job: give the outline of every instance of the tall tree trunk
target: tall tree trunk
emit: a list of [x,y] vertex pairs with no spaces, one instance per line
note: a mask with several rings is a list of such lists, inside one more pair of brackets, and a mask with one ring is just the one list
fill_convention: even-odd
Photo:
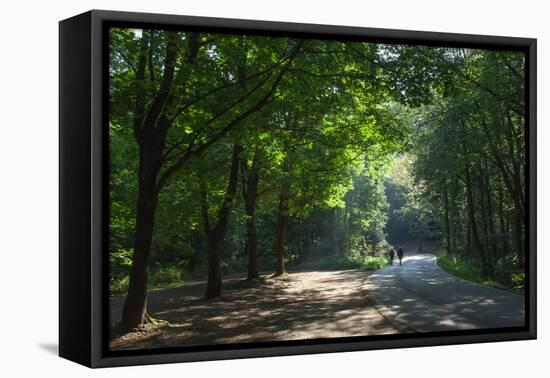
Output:
[[459,236],[460,225],[461,221],[460,211],[457,206],[457,201],[453,200],[456,198],[456,193],[454,190],[451,194],[450,208],[451,230],[451,249],[455,255],[458,253],[458,249],[457,245]]
[[524,248],[523,227],[523,219],[519,211],[516,210],[514,216],[514,224],[515,222],[514,228],[515,242],[517,250],[518,255],[518,259],[521,267],[523,267],[525,259],[524,252]]
[[515,202],[515,225],[514,229],[515,235],[515,239],[519,262],[523,268],[525,258],[524,251],[524,238],[523,227],[525,223],[524,214],[524,205],[523,192],[521,183],[520,162],[514,162],[514,184],[516,189]]
[[467,198],[467,209],[470,227],[471,227],[471,235],[474,245],[476,252],[481,256],[482,260],[482,274],[485,278],[487,276],[485,256],[483,246],[481,242],[478,230],[476,218],[475,213],[475,209],[474,198],[471,180],[470,169],[467,162],[465,165],[465,175]]
[[146,310],[147,286],[147,278],[148,262],[150,255],[154,225],[155,213],[157,202],[156,188],[150,173],[145,175],[140,180],[137,207],[133,257],[127,296],[124,304],[122,320],[121,324],[124,329],[131,329],[136,327],[143,323]]
[[504,212],[504,193],[501,184],[498,191],[498,202],[499,200],[498,211],[499,223],[501,238],[501,246],[503,251],[503,255],[506,256],[510,254],[509,247],[507,227],[506,222],[507,224],[506,218]]
[[512,156],[512,168],[505,161],[501,154],[502,148],[495,143],[496,138],[491,136],[487,123],[483,119],[481,124],[488,139],[492,157],[492,163],[500,170],[503,181],[508,191],[516,209],[520,214],[521,219],[524,217],[524,201],[523,188],[521,184],[521,164],[517,161],[522,160],[515,156]]
[[282,184],[280,191],[278,213],[275,249],[277,261],[275,276],[281,275],[285,273],[284,260],[284,254],[288,221],[289,189],[289,185],[285,178]]
[[[259,278],[259,259],[256,222],[256,206],[258,191],[258,185],[260,177],[259,172],[258,153],[256,153],[253,159],[251,168],[244,167],[243,170],[246,176],[245,179],[245,183],[243,186],[243,194],[245,206],[246,219],[245,223],[247,238],[248,270],[248,274],[247,279],[251,280]],[[244,165],[247,163],[243,162],[241,163]]]
[[498,256],[497,248],[497,244],[495,238],[494,211],[493,196],[491,190],[491,182],[489,174],[489,168],[488,163],[486,157],[484,160],[485,169],[486,173],[485,178],[485,184],[487,204],[488,227],[489,235],[490,235],[488,247],[490,251],[489,255],[490,259],[491,270],[493,273]]
[[465,255],[470,256],[472,253],[472,248],[473,250],[472,243],[472,227],[469,216],[466,214],[467,219],[466,220],[466,232],[465,236],[466,240],[466,248],[464,252]]
[[235,144],[233,148],[228,185],[226,191],[223,203],[219,210],[216,224],[212,227],[208,218],[207,208],[204,208],[204,192],[201,196],[203,199],[203,216],[205,225],[205,229],[208,236],[209,246],[209,256],[208,277],[205,298],[215,298],[221,296],[222,282],[221,259],[221,251],[224,238],[230,213],[237,190],[239,167],[239,155],[242,149],[240,145]]
[[448,191],[447,184],[444,184],[443,197],[444,213],[445,223],[446,243],[447,255],[452,255],[453,251],[452,250],[451,233],[450,218],[449,212],[450,214],[449,204]]
[[486,176],[486,172],[483,170],[481,161],[479,161],[478,168],[478,178],[479,176],[478,185],[479,198],[480,210],[480,214],[482,223],[483,243],[484,248],[483,253],[481,256],[482,264],[482,271],[486,272],[489,277],[491,274],[491,264],[489,250],[489,223],[487,214],[486,191],[486,185],[484,177]]
[[[163,154],[167,131],[169,127],[168,119],[163,113],[164,107],[169,100],[169,94],[173,79],[177,54],[175,34],[171,34],[166,49],[166,54],[164,59],[165,67],[159,89],[153,100],[149,109],[145,113],[145,101],[143,94],[139,93],[136,99],[134,121],[134,133],[139,149],[138,190],[138,197],[136,207],[136,221],[133,252],[128,293],[124,304],[121,325],[122,329],[131,329],[143,324],[146,311],[147,287],[147,273],[154,228],[155,214],[159,192],[157,177],[163,163]],[[145,74],[148,44],[144,36],[142,40],[136,80],[140,81],[144,80]]]
[[207,288],[204,297],[210,299],[221,296],[222,284],[221,257],[221,250],[222,238],[213,231],[208,237],[209,256],[208,257],[208,265]]
[[489,236],[489,223],[487,205],[484,187],[481,187],[479,194],[480,212],[482,225],[481,226],[482,231],[483,235],[483,250],[481,251],[482,271],[484,271],[488,277],[491,276],[492,268],[490,250],[489,245],[490,234]]
[[337,256],[339,254],[337,228],[336,226],[337,222],[337,208],[331,208],[328,212],[328,225],[329,247],[332,254]]

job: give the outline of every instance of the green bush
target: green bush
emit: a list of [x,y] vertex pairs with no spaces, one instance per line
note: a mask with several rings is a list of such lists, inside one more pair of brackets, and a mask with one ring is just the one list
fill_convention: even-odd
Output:
[[387,257],[379,256],[364,256],[356,255],[354,256],[349,256],[348,261],[355,267],[360,268],[368,270],[377,270],[382,269],[389,265],[389,260]]
[[437,260],[439,267],[445,271],[458,277],[471,281],[480,283],[483,281],[481,277],[481,270],[477,263],[471,260],[467,260],[456,256],[440,256]]
[[133,249],[128,249],[118,248],[110,252],[109,257],[110,279],[109,285],[111,294],[119,294],[127,292],[129,283],[129,275],[132,263],[132,259]]
[[338,269],[355,269],[378,270],[383,268],[389,265],[389,261],[386,257],[378,256],[375,257],[371,256],[362,256],[358,254],[346,257],[334,256],[323,256],[311,261],[299,265],[298,268],[325,270]]
[[514,289],[523,290],[525,286],[525,272],[521,272],[519,273],[511,274],[511,278],[512,284]]
[[362,264],[362,268],[369,270],[377,270],[382,269],[389,265],[389,258],[379,256],[377,257],[368,256],[363,259]]
[[182,272],[179,268],[172,266],[169,266],[156,269],[150,271],[149,278],[148,287],[151,289],[156,289],[176,286],[184,283],[182,276]]
[[[182,271],[177,267],[173,266],[164,267],[150,270],[148,284],[148,289],[152,290],[161,289],[180,286],[185,283],[182,276]],[[121,276],[112,275],[110,281],[110,294],[113,295],[125,294],[127,292],[129,284],[129,275]]]
[[441,256],[437,258],[437,263],[441,269],[460,278],[490,287],[521,293],[523,289],[523,285],[524,273],[512,274],[508,274],[505,280],[492,279],[488,278],[484,278],[481,272],[481,266],[479,261],[474,259],[469,259],[457,256]]
[[509,255],[500,258],[496,263],[494,269],[494,276],[496,280],[504,285],[504,286],[511,287],[518,290],[524,290],[524,284],[525,274],[518,260],[517,256],[513,255]]
[[122,277],[112,277],[110,281],[110,293],[111,295],[122,294],[126,293],[128,289],[129,283],[129,276],[126,276]]

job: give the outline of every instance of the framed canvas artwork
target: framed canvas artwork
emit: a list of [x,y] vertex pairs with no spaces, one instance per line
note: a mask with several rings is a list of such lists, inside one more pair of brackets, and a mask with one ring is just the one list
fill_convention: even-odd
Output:
[[98,367],[528,339],[536,338],[536,127],[536,40],[531,39],[103,11],[92,11],[60,22],[60,356],[94,368]]

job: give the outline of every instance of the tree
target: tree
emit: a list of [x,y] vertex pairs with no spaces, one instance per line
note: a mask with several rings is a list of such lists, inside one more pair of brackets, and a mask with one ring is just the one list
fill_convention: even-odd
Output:
[[[523,78],[520,67],[524,64],[523,54],[499,52],[456,49],[448,52],[442,59],[446,67],[452,66],[447,87],[425,111],[421,118],[417,153],[416,174],[426,182],[426,191],[431,192],[437,203],[443,203],[443,212],[436,211],[436,218],[441,220],[446,236],[447,253],[463,255],[476,261],[484,278],[496,278],[508,285],[514,271],[522,270],[524,250],[524,187],[525,137],[523,129]],[[513,210],[507,214],[503,211],[505,207]],[[515,244],[514,252],[509,248]],[[513,234],[509,231],[511,223]]]
[[[118,66],[123,59],[130,67],[115,77],[113,88],[119,84],[120,92],[113,91],[112,97],[130,92],[134,96],[135,106],[131,113],[135,138],[139,148],[138,191],[134,248],[128,293],[124,307],[122,323],[122,328],[132,328],[143,323],[146,317],[147,271],[159,194],[173,175],[193,158],[201,154],[226,135],[248,117],[261,109],[269,102],[300,48],[301,42],[289,41],[282,54],[270,59],[270,63],[256,64],[251,74],[242,80],[253,81],[250,90],[228,106],[208,111],[211,104],[227,99],[228,94],[239,87],[238,82],[225,72],[219,72],[219,66],[228,63],[230,59],[224,60],[223,50],[233,51],[233,37],[216,36],[221,41],[217,42],[199,33],[156,33],[143,31],[134,36],[126,30],[116,31],[112,34],[122,34],[112,39],[120,44],[112,43],[112,65]],[[155,51],[160,45],[164,50],[164,58],[157,62],[161,69],[155,68]],[[133,78],[134,86],[128,91],[128,77]],[[155,73],[159,69],[163,75],[157,83]],[[202,89],[207,79],[211,84],[207,90]],[[137,64],[133,63],[129,53],[133,53]],[[189,80],[191,74],[199,81]],[[120,51],[126,45],[126,51]],[[139,43],[139,49],[134,48]],[[146,78],[147,67],[149,74]]]

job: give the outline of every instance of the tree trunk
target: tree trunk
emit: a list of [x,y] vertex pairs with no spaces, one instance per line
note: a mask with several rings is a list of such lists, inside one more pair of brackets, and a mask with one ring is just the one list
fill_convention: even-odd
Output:
[[507,227],[506,223],[506,218],[504,214],[504,194],[502,188],[500,184],[498,192],[498,199],[499,203],[498,208],[500,232],[501,236],[501,244],[504,256],[509,255],[509,247]]
[[466,240],[466,244],[465,255],[471,255],[472,253],[472,226],[470,222],[470,218],[466,215],[468,217],[466,221],[466,235],[465,233]]
[[282,185],[280,192],[278,212],[278,216],[276,238],[275,253],[276,251],[277,262],[275,276],[281,275],[285,273],[284,260],[284,251],[285,247],[286,235],[288,223],[288,204],[289,200],[288,196],[289,188],[288,182],[285,180]]
[[151,248],[154,226],[155,212],[157,204],[157,197],[155,184],[153,178],[150,174],[143,174],[139,182],[139,191],[138,195],[133,257],[127,296],[124,304],[121,325],[124,329],[131,329],[140,325],[144,322],[144,318],[146,311],[147,287],[147,276],[148,264]]
[[[158,201],[159,188],[157,182],[157,177],[163,163],[163,154],[167,131],[170,125],[168,119],[163,113],[163,109],[167,102],[174,75],[176,56],[176,45],[175,34],[172,34],[167,45],[164,61],[165,65],[162,81],[149,109],[144,113],[145,101],[142,93],[138,94],[135,106],[134,125],[134,133],[139,149],[138,194],[136,209],[136,221],[133,253],[128,292],[124,305],[121,325],[122,329],[131,329],[143,324],[146,312],[147,286],[147,272],[153,235],[156,208]],[[144,79],[146,64],[147,44],[143,36],[136,80],[140,81]]]
[[487,203],[487,214],[488,218],[489,240],[488,248],[490,248],[490,253],[489,258],[491,267],[491,271],[493,271],[498,257],[497,244],[495,238],[495,232],[493,200],[491,189],[491,182],[489,176],[489,168],[488,163],[486,158],[484,161],[486,174],[485,177],[485,183]]
[[481,257],[482,265],[482,271],[486,272],[487,276],[491,276],[491,264],[489,250],[489,223],[487,214],[486,191],[485,178],[486,174],[483,170],[482,166],[481,161],[479,161],[478,170],[479,180],[478,184],[479,200],[481,221],[482,223],[481,228],[483,235],[483,242],[484,248],[483,253]]
[[[235,144],[233,148],[229,180],[223,203],[218,213],[217,222],[215,226],[211,228],[207,210],[203,204],[203,216],[205,224],[205,229],[208,236],[209,244],[209,255],[208,278],[205,298],[215,298],[221,296],[222,281],[221,262],[221,246],[223,242],[231,209],[237,190],[239,167],[239,155],[242,149],[240,145]],[[204,193],[201,197],[203,199]]]
[[208,261],[208,267],[207,288],[204,297],[209,299],[221,296],[222,284],[221,257],[221,248],[222,238],[213,231],[208,237],[209,254]]
[[418,246],[418,253],[422,253],[423,249],[423,237],[424,231],[422,230],[419,235]]
[[457,207],[457,201],[455,201],[456,197],[456,193],[454,190],[451,194],[450,208],[451,230],[451,249],[455,255],[458,253],[458,249],[457,244],[458,242],[460,225],[461,221],[460,211]]
[[258,189],[259,177],[258,157],[256,153],[252,162],[252,167],[246,173],[246,182],[243,186],[243,194],[245,205],[246,220],[245,223],[247,238],[248,270],[248,274],[247,279],[251,280],[259,278],[259,259],[256,222],[256,205]]
[[514,162],[514,183],[516,188],[515,203],[515,235],[518,257],[520,265],[523,267],[525,258],[524,255],[524,241],[523,226],[525,222],[524,215],[524,199],[521,182],[521,175],[520,171],[519,162]]
[[328,225],[329,247],[332,254],[337,256],[339,254],[337,228],[337,208],[332,208],[328,210]]
[[444,208],[445,225],[446,241],[447,255],[452,255],[451,229],[450,223],[449,206],[449,202],[447,184],[445,184],[443,196]]
[[491,276],[492,269],[490,252],[489,243],[490,234],[489,233],[489,225],[488,214],[485,192],[483,188],[480,188],[480,209],[481,221],[482,225],[480,226],[483,234],[483,250],[481,254],[482,267],[482,271],[486,273],[486,276]]
[[467,209],[470,227],[471,227],[471,235],[475,250],[481,256],[482,260],[482,275],[486,277],[487,276],[485,256],[483,248],[478,231],[478,229],[475,215],[474,198],[473,193],[470,172],[470,168],[466,162],[465,169],[465,175],[467,198]]
[[515,210],[514,221],[515,224],[514,229],[515,241],[518,255],[518,259],[521,267],[523,267],[525,258],[524,257],[523,226],[522,228],[523,223],[523,219],[519,211]]

